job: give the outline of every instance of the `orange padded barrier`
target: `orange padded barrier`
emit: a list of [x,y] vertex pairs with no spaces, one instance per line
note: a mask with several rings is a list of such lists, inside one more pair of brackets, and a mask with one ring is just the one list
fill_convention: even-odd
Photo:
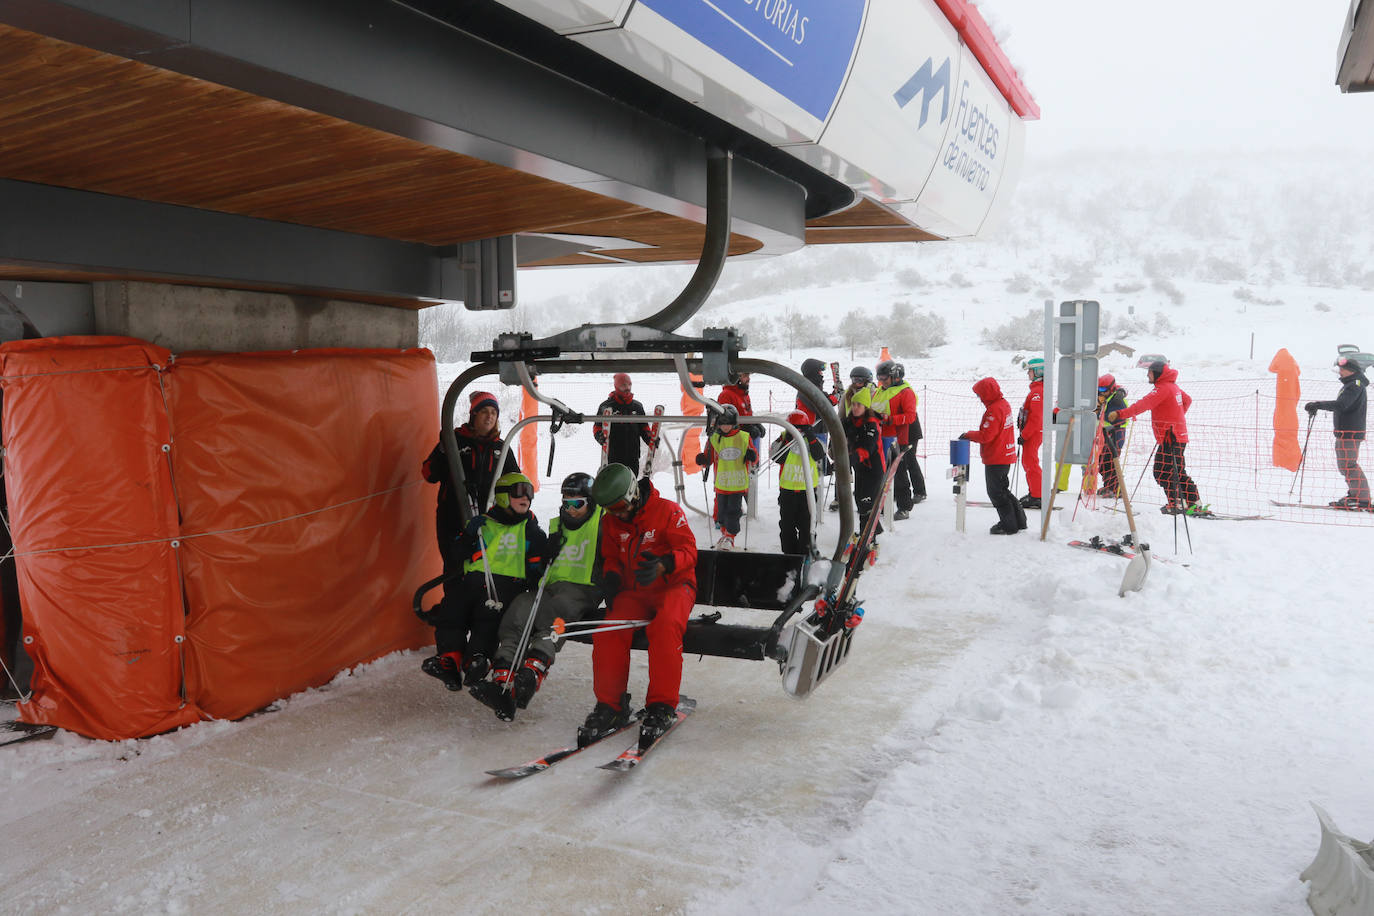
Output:
[[439,413],[433,356],[425,350],[320,350],[273,353],[188,355],[171,361],[165,350],[127,339],[67,338],[12,343],[0,347],[9,493],[27,635],[34,636],[34,697],[19,708],[25,721],[52,723],[95,738],[128,738],[154,734],[205,717],[238,718],[293,692],[325,683],[344,668],[429,641],[429,630],[409,612],[412,589],[441,570],[433,533],[433,490],[418,477]]

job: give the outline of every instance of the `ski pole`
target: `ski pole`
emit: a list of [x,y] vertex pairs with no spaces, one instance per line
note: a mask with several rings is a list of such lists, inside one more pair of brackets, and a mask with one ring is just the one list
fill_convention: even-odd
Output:
[[576,621],[569,623],[558,617],[553,623],[552,630],[559,637],[590,634],[637,628],[645,626],[652,622],[651,620]]
[[[1305,476],[1305,458],[1316,415],[1315,411],[1309,414],[1309,421],[1300,460],[1299,469],[1295,473],[1294,482],[1290,486],[1289,495],[1292,495],[1294,486],[1298,484],[1300,475]],[[1299,501],[1301,501],[1301,490],[1299,490]]]
[[1155,455],[1158,449],[1157,441],[1149,456],[1143,466],[1136,485],[1131,492],[1133,498],[1138,491],[1140,485],[1143,480],[1144,473],[1152,466]]
[[1011,489],[1012,496],[1016,495],[1019,479],[1019,471],[1021,460],[1021,445],[1018,444],[1015,451]]
[[502,692],[509,693],[513,692],[515,679],[514,675],[521,667],[529,644],[533,626],[541,603],[548,577],[551,571],[553,562],[557,557],[557,552],[550,559],[540,580],[538,588],[520,639],[510,668],[511,676],[502,686]]
[[477,536],[481,549],[481,553],[486,590],[488,596],[484,606],[496,612],[502,611],[503,603],[497,599],[493,575],[490,569],[487,554],[487,545],[479,529]]

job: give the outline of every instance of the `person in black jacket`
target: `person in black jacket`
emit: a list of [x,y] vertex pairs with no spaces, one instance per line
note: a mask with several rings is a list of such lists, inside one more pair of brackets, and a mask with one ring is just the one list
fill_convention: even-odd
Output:
[[[842,422],[846,437],[853,480],[853,493],[859,518],[859,531],[864,528],[877,500],[885,469],[885,462],[882,447],[880,421],[864,399],[856,398],[851,402],[849,412]],[[875,535],[883,532],[880,520],[875,529]]]
[[[470,517],[486,512],[488,495],[493,479],[499,475],[520,472],[513,450],[509,451],[498,474],[496,462],[503,444],[499,428],[499,405],[493,394],[478,390],[470,395],[470,412],[468,422],[454,430],[469,501]],[[462,529],[456,494],[452,486],[449,465],[441,438],[422,465],[422,475],[427,482],[439,484],[436,512],[436,532],[442,553],[450,548]]]
[[[640,468],[641,443],[647,444],[651,441],[647,423],[596,423],[593,427],[594,439],[605,448],[607,464],[617,463],[627,466],[638,476]],[[645,410],[642,404],[633,397],[631,376],[623,372],[613,375],[614,387],[608,398],[601,403],[596,411],[598,415],[609,413],[618,416],[636,415],[645,417]]]
[[1329,504],[1333,509],[1374,510],[1369,483],[1358,462],[1361,443],[1365,439],[1368,380],[1357,361],[1349,357],[1341,357],[1336,361],[1342,388],[1335,401],[1315,401],[1306,403],[1305,410],[1313,417],[1318,410],[1332,410],[1335,452],[1337,467],[1345,478],[1348,489],[1348,495]]
[[1114,497],[1119,495],[1119,481],[1115,470],[1124,445],[1126,421],[1110,422],[1104,419],[1107,414],[1121,411],[1128,406],[1126,390],[1117,384],[1113,375],[1105,374],[1099,377],[1097,392],[1097,415],[1101,419],[1103,439],[1098,461],[1098,468],[1102,484],[1096,495]]

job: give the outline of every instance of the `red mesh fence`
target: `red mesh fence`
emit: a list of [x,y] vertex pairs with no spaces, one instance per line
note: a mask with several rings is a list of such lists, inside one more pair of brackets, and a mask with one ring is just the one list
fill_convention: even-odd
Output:
[[[1261,516],[1291,522],[1374,527],[1374,513],[1324,509],[1326,503],[1346,494],[1345,484],[1335,465],[1330,411],[1317,413],[1300,471],[1273,466],[1275,378],[1269,378],[1179,382],[1193,400],[1187,419],[1190,440],[1186,453],[1187,470],[1199,487],[1202,501],[1218,513]],[[908,378],[918,397],[918,409],[925,437],[918,449],[930,490],[937,493],[948,461],[948,441],[977,426],[983,406],[970,389],[974,378],[957,380]],[[1129,424],[1122,470],[1134,501],[1145,511],[1156,511],[1165,501],[1148,468],[1154,441],[1148,413]],[[541,377],[541,390],[564,401],[571,409],[592,412],[611,390],[610,377],[550,374]],[[634,394],[651,414],[655,404],[663,404],[671,414],[680,409],[681,392],[674,376],[636,374]],[[783,383],[755,375],[750,391],[755,412],[787,415],[795,401],[795,392]],[[585,428],[565,427],[559,435],[557,474],[568,473],[579,462],[595,461],[600,453],[581,455],[577,443],[592,443],[589,423]],[[1333,400],[1340,386],[1334,376],[1302,380],[1298,410],[1298,446],[1307,438],[1307,418],[1300,405],[1307,400]],[[1029,387],[1025,375],[997,379],[1014,412],[1020,408]],[[511,388],[501,393],[504,428],[518,417],[519,393]],[[1143,377],[1125,386],[1131,403],[1151,390]],[[1361,450],[1366,475],[1374,474],[1374,445]],[[541,461],[547,459],[548,427],[539,425]],[[1069,491],[1076,496],[1081,486],[1081,471],[1073,470]],[[679,432],[673,429],[668,440],[676,447]],[[708,386],[706,392],[714,398],[720,387]],[[1273,502],[1307,504],[1311,507],[1277,505]],[[981,473],[974,473],[975,491],[980,485]],[[665,455],[655,465],[666,470]],[[1019,482],[1018,493],[1025,493],[1025,482]]]

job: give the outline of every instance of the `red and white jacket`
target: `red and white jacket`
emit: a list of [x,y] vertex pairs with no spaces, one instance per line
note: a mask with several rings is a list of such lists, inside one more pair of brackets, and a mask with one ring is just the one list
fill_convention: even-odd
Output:
[[995,378],[987,377],[976,382],[972,387],[986,407],[978,429],[964,433],[963,438],[980,443],[980,459],[986,465],[1009,465],[1014,463],[1016,456],[1015,431],[1009,403],[1005,399]]
[[[646,591],[661,590],[680,585],[696,586],[695,570],[697,559],[696,541],[683,511],[678,504],[660,496],[648,479],[640,482],[641,505],[630,521],[625,522],[608,513],[602,515],[600,535],[603,574],[614,574],[619,577],[621,591]],[[673,569],[646,587],[636,584],[635,573],[645,552],[660,556],[671,555]]]
[[1164,442],[1171,433],[1177,442],[1188,443],[1188,436],[1185,415],[1192,402],[1191,397],[1180,389],[1175,382],[1178,376],[1177,369],[1166,367],[1155,382],[1152,391],[1118,413],[1118,419],[1129,419],[1147,411],[1151,411],[1152,427],[1157,442]]

